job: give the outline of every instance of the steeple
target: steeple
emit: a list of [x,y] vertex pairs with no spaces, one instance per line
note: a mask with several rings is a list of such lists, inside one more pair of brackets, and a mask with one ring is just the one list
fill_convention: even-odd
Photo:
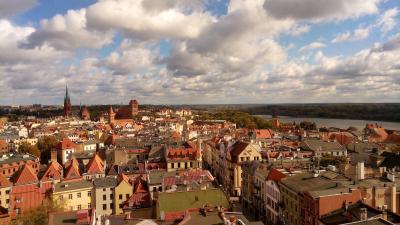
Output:
[[72,107],[68,91],[68,88],[66,84],[66,89],[64,101],[64,116],[67,117],[71,115],[72,111]]
[[69,97],[68,91],[68,87],[66,84],[66,91],[64,101],[71,99]]

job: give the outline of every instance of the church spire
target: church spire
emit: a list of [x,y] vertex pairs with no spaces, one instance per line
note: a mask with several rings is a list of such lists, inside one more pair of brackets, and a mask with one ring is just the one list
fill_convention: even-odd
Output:
[[72,107],[68,91],[68,88],[66,84],[66,89],[64,101],[64,116],[67,117],[71,115],[72,111]]

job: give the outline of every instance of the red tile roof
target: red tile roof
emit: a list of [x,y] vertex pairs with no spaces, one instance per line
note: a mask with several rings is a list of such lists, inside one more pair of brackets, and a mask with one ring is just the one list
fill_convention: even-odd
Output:
[[269,173],[267,177],[267,181],[268,180],[280,181],[281,179],[286,177],[286,175],[278,170],[274,168],[272,168]]
[[254,130],[256,138],[263,138],[268,139],[273,137],[273,131],[270,129],[256,129]]
[[121,173],[117,175],[119,176],[117,177],[118,181],[118,185],[123,181],[124,181],[129,184],[130,184],[130,180],[129,180],[128,176],[124,175],[126,174]]
[[75,148],[75,144],[69,139],[68,138],[64,138],[58,145],[58,149],[62,150],[66,149]]
[[38,182],[38,179],[30,165],[24,164],[20,170],[17,173],[14,179],[14,185],[20,185],[34,183]]
[[185,143],[185,145],[181,147],[169,147],[167,153],[168,151],[168,158],[174,160],[174,159],[193,160],[198,159],[200,156],[200,150],[192,143]]
[[95,154],[92,158],[87,165],[87,173],[90,174],[104,173],[104,161],[97,155],[99,154]]
[[71,166],[72,165],[79,168],[79,163],[76,158],[71,158],[71,159],[67,161],[64,165],[64,168],[67,168]]
[[47,167],[45,172],[41,178],[40,180],[43,181],[47,181],[58,180],[62,179],[62,172],[63,168],[62,167],[58,162],[54,161],[52,161]]
[[65,179],[74,179],[81,178],[81,173],[80,175],[79,168],[76,166],[70,165],[67,169],[67,171],[65,175]]
[[151,201],[151,197],[149,192],[147,186],[146,182],[140,177],[138,177],[135,181],[133,193],[130,197],[124,204],[125,208],[127,206],[137,208],[144,208],[152,206]]

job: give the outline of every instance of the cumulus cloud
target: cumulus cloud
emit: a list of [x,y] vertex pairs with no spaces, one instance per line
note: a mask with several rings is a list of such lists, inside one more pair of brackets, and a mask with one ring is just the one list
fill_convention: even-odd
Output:
[[34,7],[37,3],[37,1],[35,0],[2,0],[4,1],[0,1],[0,18],[5,18],[14,16],[26,11]]
[[149,39],[172,38],[193,38],[197,36],[203,28],[213,21],[213,17],[208,12],[196,10],[193,4],[183,4],[182,1],[152,1],[148,3],[143,0],[134,1],[128,0],[102,0],[89,7],[87,13],[88,26],[98,29],[108,30],[116,29],[121,30],[124,34],[135,38],[148,40]]
[[55,62],[70,55],[63,51],[59,51],[50,46],[45,44],[43,45],[37,46],[31,49],[25,49],[19,48],[19,44],[26,41],[26,40],[31,34],[35,32],[35,28],[28,26],[18,26],[13,24],[7,20],[0,20],[0,64],[13,63],[27,62],[40,61],[44,61],[51,60]]
[[48,44],[59,49],[72,49],[81,47],[98,48],[102,47],[102,46],[111,42],[113,35],[109,32],[101,32],[87,29],[86,12],[85,8],[78,10],[70,10],[64,15],[55,15],[51,20],[45,19],[41,20],[40,25],[40,29],[32,33],[29,37],[27,41],[23,46],[30,48],[43,45],[44,44]]
[[153,62],[157,57],[157,53],[152,52],[149,46],[147,46],[144,44],[136,43],[128,39],[122,40],[122,42],[117,51],[112,52],[107,58],[99,62],[99,66],[104,66],[113,71],[114,74],[122,75],[132,73],[138,73],[143,72],[150,69],[154,65]]
[[329,0],[321,0],[317,1],[313,0],[266,0],[264,6],[268,13],[275,17],[280,19],[289,18],[304,20],[323,21],[327,21],[342,20],[352,18],[356,18],[364,15],[377,13],[379,0],[337,0],[333,1]]
[[287,31],[294,25],[293,21],[288,20],[278,21],[271,18],[266,14],[262,7],[263,1],[257,0],[255,1],[231,1],[228,9],[228,13],[217,21],[209,25],[200,33],[198,37],[179,44],[172,49],[171,56],[163,60],[166,64],[168,69],[172,71],[174,75],[181,76],[188,76],[209,75],[214,80],[236,79],[240,76],[244,76],[265,65],[282,62],[286,57],[286,51],[272,38],[280,32]]
[[[146,103],[175,103],[314,102],[351,101],[396,101],[400,95],[400,34],[393,35],[384,43],[379,43],[370,48],[366,47],[352,55],[338,56],[324,55],[325,49],[331,50],[325,35],[313,40],[300,35],[310,32],[318,32],[319,27],[314,27],[316,22],[327,23],[356,18],[377,12],[378,0],[301,1],[301,6],[294,0],[230,0],[225,14],[213,14],[207,11],[206,2],[202,0],[141,0],[137,1],[123,0],[101,0],[85,9],[73,10],[41,21],[38,27],[17,25],[7,20],[0,20],[0,104],[8,103],[12,96],[17,96],[17,102],[32,103],[32,98],[44,103],[62,103],[65,83],[69,84],[73,103],[124,103],[133,96]],[[366,39],[374,28],[386,33],[395,29],[398,10],[394,8],[382,13],[372,25],[359,25],[355,31],[345,31],[335,37],[335,42]],[[291,49],[299,49],[306,59],[293,58]],[[77,48],[92,48],[77,58],[73,57]],[[297,36],[298,42],[289,40],[289,44],[281,36]]]

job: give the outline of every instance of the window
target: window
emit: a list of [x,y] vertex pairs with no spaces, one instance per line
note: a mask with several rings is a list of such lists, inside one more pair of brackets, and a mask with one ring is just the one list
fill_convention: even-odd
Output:
[[81,193],[79,193],[81,192],[77,193],[77,198],[81,198]]
[[68,199],[72,199],[72,194],[69,194],[68,197]]
[[110,194],[110,199],[113,199],[113,194]]
[[103,210],[106,210],[107,209],[107,205],[105,204],[103,204]]
[[174,168],[174,163],[171,163],[171,168]]
[[110,209],[113,209],[114,207],[113,203],[110,203]]
[[88,191],[87,196],[90,197],[91,197],[91,191]]
[[91,203],[88,203],[88,209],[91,209]]
[[80,203],[77,207],[78,210],[81,210],[81,206]]
[[119,208],[121,209],[122,208],[122,204],[119,204]]
[[129,196],[131,195],[127,194],[126,195],[126,199],[129,199]]
[[21,213],[21,209],[20,208],[16,208],[16,213],[17,215]]
[[119,194],[119,200],[122,200],[122,194]]
[[103,195],[103,200],[106,200],[106,195]]
[[59,198],[59,200],[63,200],[63,195],[60,195]]
[[103,188],[103,192],[107,191],[106,190],[106,188]]

